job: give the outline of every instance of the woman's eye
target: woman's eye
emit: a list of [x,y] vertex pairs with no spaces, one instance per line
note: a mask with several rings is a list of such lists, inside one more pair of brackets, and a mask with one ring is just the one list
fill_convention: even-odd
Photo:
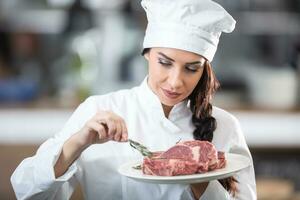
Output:
[[158,59],[158,63],[164,66],[168,66],[173,65],[169,62],[165,61],[161,59]]
[[186,70],[190,72],[197,72],[198,70],[198,66],[197,68],[191,67],[186,67]]

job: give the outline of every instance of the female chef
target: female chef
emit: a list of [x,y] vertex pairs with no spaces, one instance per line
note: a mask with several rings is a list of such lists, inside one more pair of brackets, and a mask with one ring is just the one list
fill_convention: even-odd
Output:
[[140,86],[127,90],[123,90],[107,94],[90,97],[78,107],[60,132],[42,144],[35,155],[22,161],[13,174],[11,180],[15,192],[18,199],[68,199],[79,182],[86,199],[108,199],[143,200],[152,199],[172,200],[199,199],[231,199],[234,193],[236,199],[256,199],[255,179],[253,165],[237,173],[234,177],[223,180],[214,180],[206,183],[185,185],[181,184],[155,184],[139,182],[120,175],[117,170],[120,165],[131,160],[141,159],[141,155],[128,144],[128,138],[141,142],[153,151],[164,150],[172,146],[179,140],[190,140],[194,139],[211,141],[219,151],[241,154],[252,160],[238,121],[235,117],[223,110],[211,105],[211,98],[218,85],[210,64],[216,51],[221,32],[231,32],[235,26],[235,21],[221,6],[210,0],[143,0],[142,5],[146,12],[148,21],[143,47],[143,54],[148,62],[148,75]]

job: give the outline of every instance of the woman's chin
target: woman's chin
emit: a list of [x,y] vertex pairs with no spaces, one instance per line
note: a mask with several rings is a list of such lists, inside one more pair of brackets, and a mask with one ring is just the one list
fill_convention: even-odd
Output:
[[164,98],[159,98],[161,99],[161,103],[165,105],[166,106],[170,106],[170,107],[174,106],[182,101],[179,99],[172,99],[172,100]]

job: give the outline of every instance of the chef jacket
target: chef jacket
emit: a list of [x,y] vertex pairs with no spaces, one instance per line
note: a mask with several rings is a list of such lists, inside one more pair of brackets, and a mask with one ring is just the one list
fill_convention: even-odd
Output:
[[[84,150],[80,156],[61,177],[55,178],[53,168],[59,156],[65,141],[73,134],[80,130],[88,120],[94,116],[98,110],[109,110],[122,117],[125,121],[128,131],[128,138],[141,142],[152,151],[159,151],[166,150],[180,140],[192,140],[195,127],[191,122],[192,113],[189,108],[188,100],[181,102],[173,107],[168,118],[165,117],[162,105],[158,98],[148,86],[146,77],[140,86],[127,90],[122,90],[103,95],[92,96],[86,99],[75,111],[60,132],[55,135],[41,145],[34,156],[24,159],[13,173],[11,180],[17,199],[68,199],[79,182],[86,200],[121,200],[152,200],[156,199],[167,200],[193,200],[194,197],[188,184],[158,184],[141,182],[125,177],[118,173],[118,168],[123,164],[135,160],[142,160],[142,156],[126,142],[122,143],[113,141],[93,145]],[[212,142],[218,151],[236,153],[248,157],[251,161],[251,165],[237,173],[234,177],[238,180],[238,193],[236,199],[247,200],[256,199],[256,189],[253,162],[238,121],[234,116],[219,108],[213,107],[212,114],[217,122],[217,128],[214,133]],[[208,186],[200,199],[233,199],[217,180],[209,181]]]

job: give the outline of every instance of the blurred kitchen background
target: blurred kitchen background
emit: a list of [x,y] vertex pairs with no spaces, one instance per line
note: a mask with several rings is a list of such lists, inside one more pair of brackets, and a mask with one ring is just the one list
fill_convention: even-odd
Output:
[[[39,145],[54,134],[61,128],[78,104],[88,96],[94,94],[101,94],[119,89],[131,87],[141,83],[147,72],[147,65],[141,54],[146,18],[138,0],[0,0],[0,199],[15,199],[9,179],[13,171],[23,158],[33,155]],[[231,34],[223,34],[218,51],[212,64],[216,74],[222,85],[215,97],[215,104],[228,110],[237,116],[240,121],[253,156],[257,179],[258,195],[260,200],[275,199],[294,200],[300,198],[300,0],[218,0],[233,16],[237,21],[236,30]],[[82,199],[80,188],[78,188],[71,199]]]

